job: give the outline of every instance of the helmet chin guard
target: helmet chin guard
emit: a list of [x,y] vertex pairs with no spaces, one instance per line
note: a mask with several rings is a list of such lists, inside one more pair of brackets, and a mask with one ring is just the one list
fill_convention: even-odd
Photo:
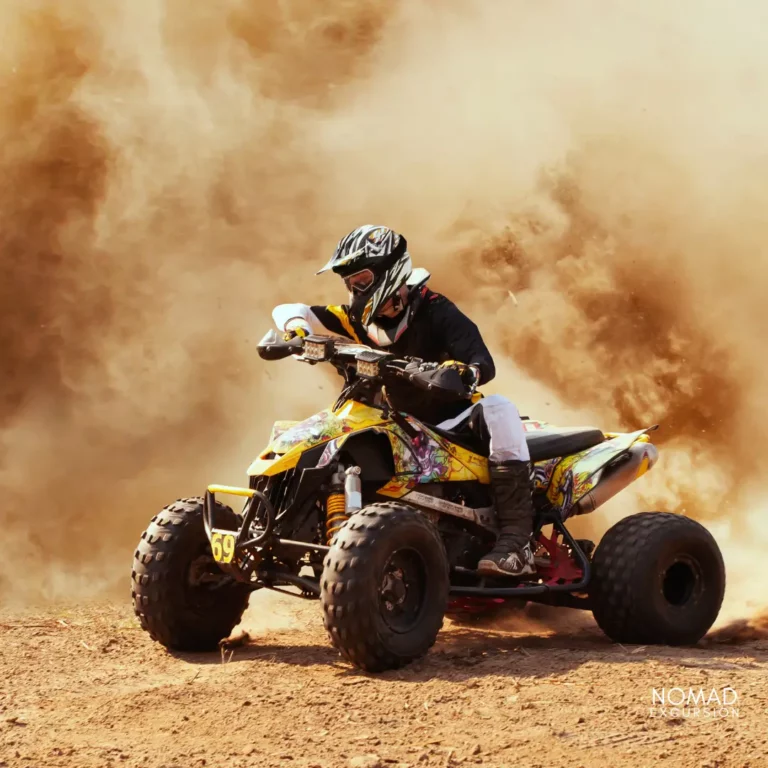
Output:
[[406,282],[409,289],[404,310],[396,318],[376,317],[373,322],[366,324],[366,331],[369,337],[377,346],[384,347],[389,346],[397,341],[409,326],[410,322],[420,305],[424,294],[423,289],[431,274],[422,268],[414,269]]

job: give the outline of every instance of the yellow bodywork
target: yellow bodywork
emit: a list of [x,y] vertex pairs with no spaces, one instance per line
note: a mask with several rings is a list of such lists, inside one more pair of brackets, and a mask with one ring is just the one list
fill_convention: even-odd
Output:
[[271,476],[295,467],[303,453],[315,446],[346,435],[384,423],[382,411],[354,401],[348,401],[336,409],[325,409],[303,421],[297,422],[276,422],[269,444],[248,469],[249,476]]
[[400,436],[393,431],[389,435],[393,450],[396,474],[387,484],[378,490],[379,494],[395,498],[403,496],[418,484],[434,482],[449,482],[478,481],[485,484],[489,483],[488,463],[486,458],[450,442],[413,418],[409,422],[422,433],[416,441],[416,456],[421,470],[414,470],[414,458]]
[[[327,408],[301,422],[276,422],[268,445],[248,469],[249,476],[273,476],[294,468],[307,450],[322,444],[327,446],[317,466],[322,466],[331,461],[349,437],[366,430],[386,435],[391,445],[395,474],[377,493],[399,499],[420,484],[470,481],[485,484],[490,483],[487,459],[450,441],[413,417],[405,417],[416,433],[416,437],[408,437],[400,426],[381,410],[350,400],[335,409]],[[624,452],[636,442],[650,442],[646,429],[626,434],[606,433],[606,441],[577,454],[540,461],[534,465],[534,487],[545,494],[552,506],[565,511],[599,482],[599,470],[616,456]],[[542,422],[529,422],[529,426],[538,429],[551,426]],[[652,465],[647,462],[640,466],[637,476],[644,474]]]
[[258,458],[252,462],[248,469],[248,476],[272,476],[296,467],[302,452],[299,453],[278,457],[274,459],[264,459]]
[[383,411],[354,401],[347,401],[337,409],[325,409],[302,422],[276,422],[269,444],[248,469],[249,476],[272,476],[293,468],[306,451],[320,444],[334,442],[331,448],[338,449],[348,437],[364,430],[372,430],[387,435],[392,449],[396,475],[378,492],[391,497],[402,496],[419,483],[472,481],[489,482],[487,459],[450,442],[413,418],[407,417],[410,424],[419,434],[415,440],[410,441],[394,421],[384,417]]
[[[626,451],[636,443],[651,443],[646,429],[629,433],[604,433],[607,439],[593,447],[569,456],[550,459],[538,462],[534,466],[534,489],[545,493],[550,504],[555,508],[565,512],[587,493],[594,489],[600,483],[600,470],[615,458]],[[653,465],[649,460],[645,460],[638,470],[636,478],[645,473]]]

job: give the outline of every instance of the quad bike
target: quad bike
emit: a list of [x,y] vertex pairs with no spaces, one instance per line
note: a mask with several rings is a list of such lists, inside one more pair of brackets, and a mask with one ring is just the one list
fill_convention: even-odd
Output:
[[[646,512],[626,517],[609,529],[598,545],[573,538],[564,523],[570,517],[591,512],[649,470],[659,455],[649,436],[655,427],[624,434],[604,433],[597,428],[558,429],[532,419],[523,420],[533,465],[537,575],[527,579],[481,577],[475,569],[480,557],[492,548],[496,534],[485,446],[470,434],[446,431],[416,419],[394,405],[388,389],[413,386],[438,397],[471,397],[457,371],[322,335],[286,341],[270,331],[257,346],[262,359],[275,360],[293,356],[306,364],[331,363],[344,378],[344,389],[335,405],[301,422],[276,422],[267,447],[249,467],[249,488],[209,485],[204,497],[183,499],[161,510],[141,537],[132,568],[133,601],[142,626],[157,642],[176,650],[214,650],[238,623],[253,590],[267,588],[320,600],[330,641],[350,662],[370,672],[397,668],[425,654],[434,643],[446,613],[482,610],[505,601],[530,601],[591,610],[599,626],[612,640],[624,643],[696,644],[718,617],[726,577],[720,550],[709,532],[694,520],[675,514]],[[244,497],[244,506],[238,514],[219,500],[223,496]]]

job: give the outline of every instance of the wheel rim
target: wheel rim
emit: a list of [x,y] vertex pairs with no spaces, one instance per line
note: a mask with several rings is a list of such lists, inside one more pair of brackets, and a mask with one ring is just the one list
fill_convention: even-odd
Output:
[[661,587],[662,593],[667,603],[676,608],[682,608],[693,600],[701,591],[703,587],[703,576],[701,568],[698,562],[692,558],[686,557],[679,557],[663,572]]
[[404,633],[413,629],[418,623],[425,600],[427,582],[425,564],[420,554],[412,549],[400,549],[392,554],[384,567],[379,588],[379,601],[381,614],[386,624],[395,632]]

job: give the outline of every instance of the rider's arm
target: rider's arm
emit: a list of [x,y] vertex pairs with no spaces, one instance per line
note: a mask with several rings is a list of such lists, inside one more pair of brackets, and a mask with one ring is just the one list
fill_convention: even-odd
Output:
[[272,313],[273,319],[277,328],[282,331],[287,331],[296,330],[300,328],[309,333],[323,333],[325,331],[319,319],[308,305],[297,303],[290,304],[282,304],[275,307]]
[[350,333],[351,327],[344,307],[315,305],[311,306],[297,303],[283,304],[276,306],[272,314],[276,327],[283,331],[289,331],[301,328],[310,333],[339,336],[350,339],[354,336]]
[[480,374],[479,384],[487,383],[495,377],[495,367],[492,357],[483,340],[479,330],[475,323],[462,313],[457,306],[445,298],[436,314],[437,326],[442,333],[442,345],[449,358],[471,366],[476,366]]

